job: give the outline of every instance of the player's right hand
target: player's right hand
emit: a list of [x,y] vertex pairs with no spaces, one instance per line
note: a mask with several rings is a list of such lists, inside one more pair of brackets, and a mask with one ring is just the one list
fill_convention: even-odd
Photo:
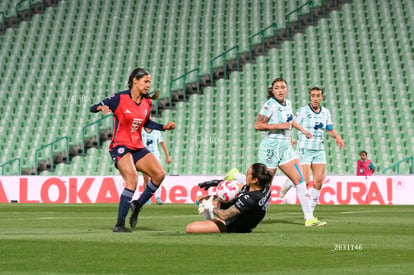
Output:
[[111,112],[111,111],[107,105],[105,105],[101,106],[103,105],[97,107],[97,109],[98,111],[102,111],[105,115]]
[[204,190],[208,190],[210,187],[214,187],[218,185],[222,180],[209,180],[211,181],[206,181],[198,184],[198,185],[200,188],[204,188]]

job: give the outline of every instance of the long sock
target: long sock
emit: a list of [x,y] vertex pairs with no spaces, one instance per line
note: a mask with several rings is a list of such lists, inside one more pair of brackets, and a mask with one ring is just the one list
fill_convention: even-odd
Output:
[[314,188],[312,188],[311,195],[311,204],[312,212],[313,212],[319,200],[319,198],[321,190],[318,190]]
[[118,218],[117,225],[125,226],[125,220],[128,213],[129,209],[131,205],[131,202],[134,192],[133,190],[130,190],[126,188],[125,187],[122,193],[121,193],[118,211]]
[[305,181],[300,181],[298,185],[296,185],[296,188],[297,196],[301,205],[302,209],[303,212],[306,220],[309,220],[313,218],[313,213],[311,207],[311,203],[309,198],[309,194],[307,192]]
[[234,179],[238,181],[243,184],[246,184],[246,176],[240,173],[236,173],[234,176]]
[[140,207],[148,201],[156,191],[157,190],[159,186],[157,186],[150,180],[147,185],[145,189],[137,201],[137,206]]

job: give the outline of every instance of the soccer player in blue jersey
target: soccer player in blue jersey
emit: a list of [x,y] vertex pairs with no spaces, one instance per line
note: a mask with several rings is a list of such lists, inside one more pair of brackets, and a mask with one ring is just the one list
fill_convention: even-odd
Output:
[[[171,163],[171,158],[169,154],[164,140],[160,131],[150,129],[150,128],[143,127],[142,132],[142,136],[143,142],[145,146],[150,152],[154,154],[154,155],[161,164],[161,157],[158,144],[160,145],[166,157],[166,163],[169,164]],[[163,204],[160,196],[161,190],[159,187],[155,193],[155,195],[157,204]],[[149,175],[143,174],[144,182],[143,184],[145,189],[150,179]],[[147,200],[147,204],[150,204],[151,200]]]
[[308,139],[312,138],[312,134],[301,127],[301,125],[294,119],[290,100],[286,99],[287,89],[287,81],[281,78],[277,78],[273,80],[272,85],[268,92],[268,100],[264,103],[256,120],[255,125],[255,129],[259,131],[264,131],[265,135],[259,148],[259,162],[264,163],[268,168],[270,172],[274,175],[278,167],[296,186],[297,196],[301,205],[305,218],[305,226],[322,226],[325,224],[314,217],[302,172],[298,158],[292,147],[291,140],[291,128],[293,127],[302,132],[303,136]]
[[[313,211],[318,202],[323,181],[325,174],[326,160],[324,146],[324,136],[325,130],[333,139],[334,137],[337,146],[341,149],[345,148],[344,142],[338,133],[333,128],[331,115],[328,109],[320,105],[323,98],[323,89],[318,87],[314,87],[309,90],[310,103],[302,107],[297,111],[296,120],[304,129],[312,133],[312,139],[308,139],[301,133],[299,133],[298,144],[300,159],[301,164],[305,181],[309,186],[311,170],[313,175],[313,187],[311,191],[311,206]],[[290,182],[286,182],[282,187],[279,195],[282,199],[287,192],[294,185]]]
[[[248,170],[245,177],[246,181],[235,201],[229,204],[221,204],[216,198],[212,201],[208,201],[202,206],[204,211],[208,211],[210,217],[216,216],[217,218],[201,221],[194,222],[187,225],[186,230],[187,233],[222,233],[226,232],[233,233],[248,233],[252,232],[265,216],[270,202],[271,192],[271,186],[272,176],[265,165],[261,163],[254,163]],[[217,186],[221,180],[214,180],[198,184],[200,187],[206,189],[213,186]]]
[[[152,100],[148,93],[151,82],[151,76],[144,68],[136,68],[130,75],[128,81],[129,89],[115,94],[90,107],[90,111],[96,113],[101,111],[105,114],[112,112],[114,115],[114,123],[113,136],[111,141],[109,150],[115,166],[119,171],[125,183],[125,187],[121,194],[118,211],[118,218],[113,230],[115,232],[132,232],[125,225],[125,220],[130,207],[132,210],[130,221],[131,227],[135,227],[137,222],[139,212],[143,204],[148,201],[161,184],[165,176],[165,171],[153,154],[146,149],[142,141],[141,131],[143,126],[149,128],[156,130],[171,130],[175,129],[175,123],[171,121],[164,125],[155,122],[149,119],[151,110]],[[137,169],[151,177],[151,180],[138,200],[131,202],[134,193],[137,187],[138,181]]]

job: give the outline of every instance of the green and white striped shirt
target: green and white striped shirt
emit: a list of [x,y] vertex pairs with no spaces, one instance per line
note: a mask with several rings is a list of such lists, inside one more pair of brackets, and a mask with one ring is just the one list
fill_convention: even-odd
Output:
[[[268,124],[280,124],[286,122],[292,123],[293,117],[293,113],[291,104],[290,100],[285,99],[285,104],[282,104],[272,97],[265,102],[260,110],[260,114],[270,118],[269,119]],[[291,130],[289,129],[283,130],[278,129],[276,130],[267,131],[264,139],[267,139],[277,141],[290,141],[291,138],[290,135]]]
[[308,139],[303,133],[299,132],[298,135],[298,145],[300,149],[324,150],[324,132],[327,128],[332,130],[332,122],[331,115],[328,109],[324,107],[320,106],[320,111],[317,113],[313,110],[309,104],[308,105],[301,107],[297,112],[295,120],[301,125],[304,129],[312,134],[312,138]]

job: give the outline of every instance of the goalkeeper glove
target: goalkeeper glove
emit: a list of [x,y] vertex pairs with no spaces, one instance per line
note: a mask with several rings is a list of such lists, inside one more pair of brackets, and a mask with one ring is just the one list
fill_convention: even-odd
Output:
[[214,207],[212,201],[214,198],[214,196],[210,196],[209,199],[205,200],[204,200],[199,204],[198,211],[200,215],[203,214],[206,220],[211,220],[214,218],[213,209]]
[[211,181],[206,181],[198,184],[198,185],[200,188],[204,188],[204,190],[208,190],[210,187],[214,187],[218,185],[222,180],[209,180]]

